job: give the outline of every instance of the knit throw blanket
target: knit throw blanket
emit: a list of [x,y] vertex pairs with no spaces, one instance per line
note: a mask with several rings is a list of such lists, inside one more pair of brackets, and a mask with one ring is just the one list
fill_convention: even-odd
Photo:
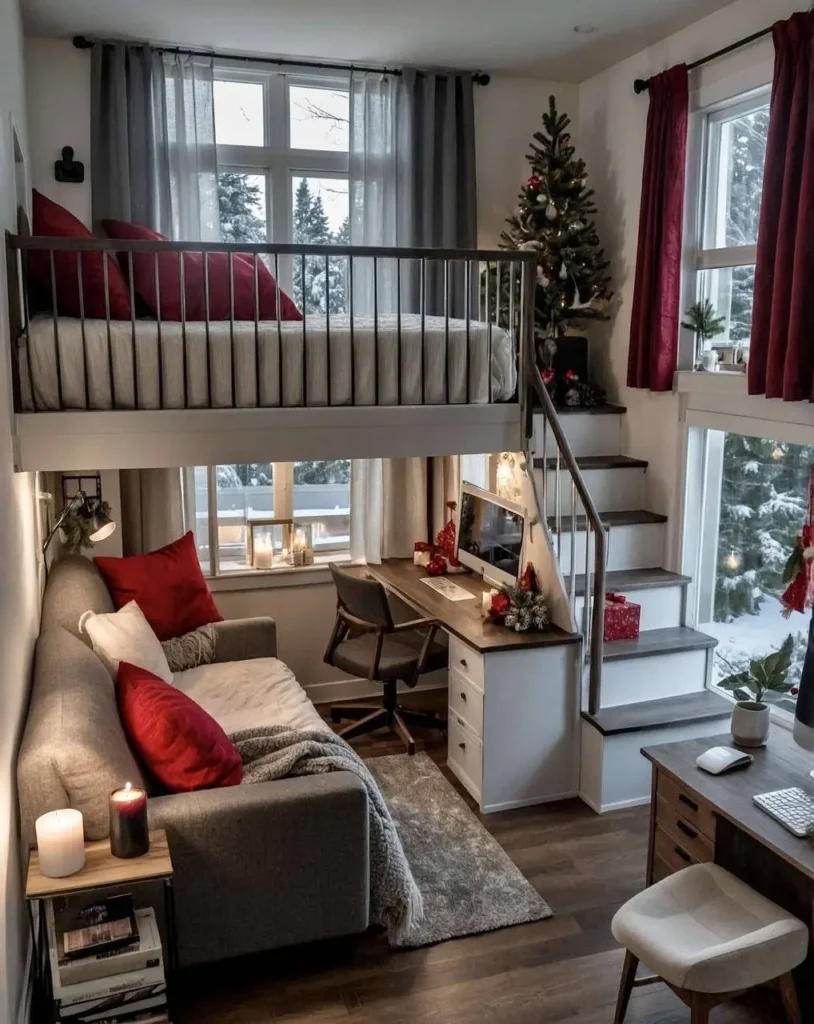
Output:
[[423,917],[422,897],[414,879],[394,823],[380,790],[363,761],[348,743],[328,729],[304,730],[280,725],[240,731],[229,736],[241,755],[244,764],[243,781],[247,783],[264,782],[291,776],[316,775],[336,771],[349,771],[361,780],[367,790],[369,815],[370,896],[371,922],[385,926],[391,941],[402,939]]

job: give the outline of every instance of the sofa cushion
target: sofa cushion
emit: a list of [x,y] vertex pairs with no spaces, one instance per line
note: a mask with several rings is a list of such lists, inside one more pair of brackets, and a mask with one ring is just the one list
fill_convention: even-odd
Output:
[[97,614],[92,611],[85,612],[80,620],[80,629],[90,637],[94,651],[103,661],[114,680],[121,661],[126,661],[148,670],[168,683],[172,683],[172,673],[162,646],[138,605],[134,600],[115,612],[107,614]]
[[242,760],[237,750],[214,719],[191,699],[146,670],[122,661],[117,675],[116,692],[121,718],[127,733],[151,774],[171,792],[185,792],[239,784],[242,777]]
[[82,615],[89,610],[99,614],[108,614],[115,610],[108,588],[98,570],[91,560],[80,555],[63,555],[51,565],[43,598],[41,621],[41,631],[44,632],[52,626],[60,625],[90,648],[90,638],[79,630],[79,622]]
[[94,561],[109,587],[115,606],[120,609],[131,600],[135,600],[158,637],[162,641],[185,634],[209,623],[223,621],[202,574],[193,534],[190,530],[182,537],[168,545],[151,553],[120,558],[110,557],[96,557]]
[[86,839],[102,840],[109,834],[108,801],[110,792],[127,781],[143,787],[144,778],[126,738],[118,713],[113,682],[103,663],[84,643],[61,626],[55,624],[41,634],[36,645],[31,702],[18,761],[18,787],[23,835],[29,842],[34,843],[34,822],[40,814],[71,806],[83,812]]

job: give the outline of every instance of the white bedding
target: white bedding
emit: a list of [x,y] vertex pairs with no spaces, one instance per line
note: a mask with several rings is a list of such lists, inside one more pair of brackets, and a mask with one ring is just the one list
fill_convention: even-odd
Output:
[[274,725],[287,725],[302,729],[324,728],[325,724],[289,668],[277,658],[263,658],[234,662],[205,665],[173,675],[173,685],[186,694],[212,716],[228,735],[244,729]]
[[[447,348],[447,321],[442,317],[425,317],[423,353],[421,340],[422,318],[416,314],[378,316],[378,359],[373,317],[353,317],[353,347],[349,316],[330,316],[330,360],[326,317],[307,316],[304,342],[302,323],[289,321],[280,323],[236,321],[234,325],[235,394],[233,402],[230,323],[216,322],[209,325],[210,400],[207,383],[207,336],[205,323],[161,322],[142,320],[134,322],[139,409],[185,408],[183,356],[186,333],[187,383],[186,408],[204,408],[350,405],[447,404],[511,401],[518,383],[512,334],[498,327],[475,321],[469,322],[467,396],[467,322],[450,318]],[[61,407],[59,399],[54,322],[49,316],[35,316],[18,351],[23,409],[32,410],[87,409],[82,328],[79,319],[58,318],[57,329],[62,385]],[[110,322],[110,349],[112,353],[113,398],[106,321],[85,320],[90,409],[135,408],[132,323],[118,320]],[[163,396],[159,389],[159,365],[163,366]],[[399,352],[401,367],[401,395],[399,399]]]

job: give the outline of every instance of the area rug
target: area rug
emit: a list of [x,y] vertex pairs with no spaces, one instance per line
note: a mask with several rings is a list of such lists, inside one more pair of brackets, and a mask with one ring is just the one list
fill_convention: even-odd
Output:
[[541,920],[552,916],[551,909],[478,820],[426,753],[394,755],[369,759],[366,764],[377,781],[393,816],[424,903],[424,920],[398,945],[403,948],[418,948],[453,938],[482,933],[509,926]]

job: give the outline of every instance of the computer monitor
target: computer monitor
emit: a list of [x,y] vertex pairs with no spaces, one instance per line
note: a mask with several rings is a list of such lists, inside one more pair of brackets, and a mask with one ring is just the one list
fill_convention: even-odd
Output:
[[793,735],[797,744],[807,751],[814,753],[814,684],[814,638],[814,619],[809,626],[809,641],[801,676],[797,701]]
[[459,510],[457,558],[461,563],[483,577],[485,581],[497,585],[516,585],[523,567],[523,556],[526,531],[526,514],[522,507],[464,481],[461,488]]

